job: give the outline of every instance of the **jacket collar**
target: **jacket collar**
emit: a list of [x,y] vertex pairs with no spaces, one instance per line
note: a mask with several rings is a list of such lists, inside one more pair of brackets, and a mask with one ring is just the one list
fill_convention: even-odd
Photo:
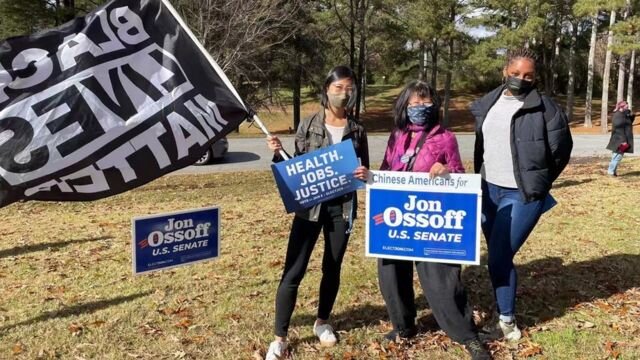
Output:
[[[506,85],[501,85],[490,92],[472,104],[470,109],[475,118],[484,118],[490,109],[497,101],[506,89]],[[521,109],[526,110],[538,107],[542,105],[542,99],[540,93],[535,88],[529,92],[524,99],[523,105]]]
[[542,99],[540,94],[537,89],[534,88],[534,89],[527,94],[524,100],[524,103],[522,109],[530,109],[542,106]]

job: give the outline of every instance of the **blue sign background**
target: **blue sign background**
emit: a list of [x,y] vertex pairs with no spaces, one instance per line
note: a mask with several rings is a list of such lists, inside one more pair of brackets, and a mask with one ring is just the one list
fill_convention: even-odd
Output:
[[[272,170],[283,202],[288,213],[308,208],[320,203],[357,190],[357,189],[365,187],[365,183],[355,178],[352,173],[359,165],[351,139],[282,162],[272,164]],[[323,171],[325,177],[314,182],[303,185],[304,176],[311,173],[315,173],[320,169],[325,169],[330,166],[333,174],[328,171]],[[288,173],[287,168],[299,163],[305,164],[309,160],[313,164],[323,164],[320,166],[293,174]],[[327,184],[328,181],[339,182],[341,178],[344,183],[325,191],[318,188],[319,183]],[[298,192],[307,192],[314,184],[319,193],[306,197],[298,196]],[[326,161],[322,159],[329,159],[329,154],[336,154],[340,157],[334,161]]]
[[[459,193],[410,191],[380,189],[369,189],[369,216],[367,220],[369,224],[368,248],[367,255],[379,257],[402,258],[409,260],[478,264],[477,242],[478,230],[478,207],[480,199],[479,194]],[[449,210],[463,210],[467,213],[462,222],[463,229],[441,229],[410,227],[401,225],[393,227],[387,225],[382,219],[382,215],[387,208],[394,207],[406,212],[403,205],[408,201],[408,195],[415,195],[420,200],[440,201],[442,212],[421,211],[413,210],[412,213],[438,214],[443,215]],[[426,232],[437,234],[458,234],[462,237],[459,243],[454,242],[419,240],[413,240],[416,234]]]
[[[218,257],[219,253],[219,208],[207,208],[197,210],[180,212],[133,219],[132,229],[133,243],[133,272],[136,274],[178,266],[184,265]],[[184,224],[192,221],[192,227],[187,227],[180,229],[187,238],[194,235],[199,237],[187,240],[169,242],[166,234],[174,232],[178,221]],[[162,233],[163,243],[156,246],[151,245],[148,236],[156,231],[152,242],[156,243],[160,240],[158,232]],[[173,217],[173,231],[166,231],[165,228]],[[211,225],[205,229],[207,222]]]

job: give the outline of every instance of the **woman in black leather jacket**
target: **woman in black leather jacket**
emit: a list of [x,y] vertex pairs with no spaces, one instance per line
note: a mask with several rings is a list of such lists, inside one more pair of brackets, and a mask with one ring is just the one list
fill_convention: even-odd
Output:
[[[305,274],[314,246],[318,239],[320,232],[324,231],[324,252],[322,264],[322,278],[320,286],[317,318],[312,330],[322,346],[334,346],[337,341],[333,328],[327,322],[338,292],[342,259],[345,253],[357,204],[355,191],[298,212],[294,217],[288,243],[284,269],[276,296],[275,329],[275,340],[271,343],[266,356],[266,360],[274,360],[283,357],[287,344],[287,335],[290,321],[295,305],[299,285]],[[354,176],[362,180],[366,180],[369,158],[367,136],[363,126],[352,116],[352,110],[356,102],[356,79],[352,70],[345,66],[338,66],[331,71],[325,81],[321,100],[322,110],[300,122],[295,138],[295,155],[301,155],[348,139],[352,140],[356,154],[360,158],[361,166],[354,171]],[[279,155],[283,145],[275,135],[267,139],[268,147],[275,152],[274,161],[282,161]]]

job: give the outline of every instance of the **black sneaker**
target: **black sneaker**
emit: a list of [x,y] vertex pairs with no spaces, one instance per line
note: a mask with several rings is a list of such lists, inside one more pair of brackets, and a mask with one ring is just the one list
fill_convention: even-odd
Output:
[[416,336],[417,334],[417,328],[413,327],[408,329],[402,330],[397,330],[395,329],[391,331],[384,336],[385,339],[389,341],[393,341],[395,342],[399,340],[397,339],[403,340],[407,340]]
[[490,360],[491,356],[484,346],[480,340],[476,339],[469,341],[464,344],[466,349],[469,353],[472,360]]

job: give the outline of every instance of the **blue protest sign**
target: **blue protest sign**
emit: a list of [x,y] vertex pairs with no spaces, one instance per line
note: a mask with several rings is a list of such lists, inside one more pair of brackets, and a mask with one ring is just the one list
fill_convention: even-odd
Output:
[[372,171],[372,177],[367,184],[366,223],[366,256],[418,261],[466,264],[479,264],[480,250],[481,197],[480,174],[450,174],[447,178],[439,177],[430,178],[428,173]]
[[133,218],[132,223],[132,251],[133,273],[138,274],[190,264],[218,257],[220,246],[220,213],[217,207],[205,208]]
[[272,165],[272,170],[283,202],[288,213],[308,208],[325,201],[365,187],[365,183],[355,178],[352,173],[359,165],[351,139],[305,154],[286,161],[280,162]]

